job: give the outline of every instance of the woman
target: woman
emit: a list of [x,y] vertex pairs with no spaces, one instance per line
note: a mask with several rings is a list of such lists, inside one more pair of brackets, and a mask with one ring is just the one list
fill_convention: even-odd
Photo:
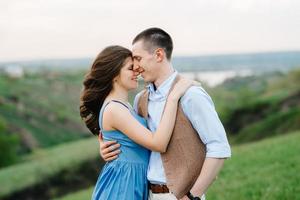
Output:
[[106,163],[98,180],[94,190],[92,199],[97,200],[117,199],[120,200],[148,200],[148,188],[146,175],[149,158],[149,150],[161,152],[165,152],[173,130],[177,110],[178,100],[192,83],[192,81],[183,79],[178,82],[168,97],[165,110],[157,130],[153,133],[146,128],[146,123],[145,119],[135,113],[128,102],[128,92],[137,88],[138,84],[136,75],[133,69],[133,63],[130,50],[119,46],[111,46],[106,48],[98,55],[93,64],[90,71],[85,77],[84,84],[84,88],[81,95],[81,100],[80,113],[87,126],[93,134],[98,134],[101,129],[104,140],[117,140],[121,145],[122,152],[116,160]]

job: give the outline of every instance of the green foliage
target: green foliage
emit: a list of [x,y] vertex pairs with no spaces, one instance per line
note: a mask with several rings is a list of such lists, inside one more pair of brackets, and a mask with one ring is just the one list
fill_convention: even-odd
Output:
[[300,129],[300,112],[299,114],[300,106],[300,93],[300,70],[295,70],[285,74],[279,73],[265,74],[260,76],[241,78],[236,78],[226,82],[225,84],[212,89],[208,89],[214,99],[217,111],[226,129],[232,143],[247,142],[257,140],[275,135]]
[[0,115],[0,168],[6,166],[10,165],[14,163],[18,160],[17,152],[19,141],[19,139],[16,134],[12,135],[7,134],[7,123]]
[[[38,74],[29,74],[22,78],[14,80],[4,76],[0,76],[0,94],[1,98],[0,111],[1,115],[13,130],[16,130],[16,134],[21,135],[20,130],[30,134],[33,139],[37,142],[37,146],[42,147],[48,147],[68,141],[79,139],[90,135],[81,120],[79,114],[79,96],[83,74],[82,72],[66,74],[54,72],[48,72],[50,73]],[[23,153],[26,152],[27,147],[24,146]]]
[[82,139],[82,140],[55,146],[55,147],[44,150],[36,151],[28,157],[26,162],[21,163],[1,169],[0,172],[0,198],[7,195],[25,188],[42,182],[46,179],[55,175],[64,170],[75,168],[82,163],[90,160],[99,158],[98,143],[97,139],[93,137],[88,139]]
[[17,151],[18,146],[19,142],[19,138],[15,135],[9,135],[5,134],[2,132],[0,132],[0,167],[2,167],[10,165],[14,163],[18,160]]
[[7,127],[7,123],[5,119],[4,118],[0,116],[0,133],[5,131]]
[[240,131],[237,136],[233,138],[232,142],[237,143],[243,143],[260,139],[274,136],[279,134],[283,134],[291,130],[299,130],[300,128],[300,108],[295,108],[297,109],[292,109],[286,112],[278,112],[273,114],[266,117],[262,120],[247,126]]

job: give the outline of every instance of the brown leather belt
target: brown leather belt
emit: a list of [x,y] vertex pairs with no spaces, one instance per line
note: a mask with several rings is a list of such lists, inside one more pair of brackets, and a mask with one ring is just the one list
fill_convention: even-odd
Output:
[[149,185],[150,189],[152,192],[153,193],[169,193],[169,189],[166,185],[152,184],[150,183]]

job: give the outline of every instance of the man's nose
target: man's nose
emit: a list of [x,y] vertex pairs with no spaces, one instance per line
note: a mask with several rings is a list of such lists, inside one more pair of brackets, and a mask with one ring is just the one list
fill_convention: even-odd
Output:
[[133,70],[136,71],[139,69],[139,66],[137,62],[134,62],[133,66]]

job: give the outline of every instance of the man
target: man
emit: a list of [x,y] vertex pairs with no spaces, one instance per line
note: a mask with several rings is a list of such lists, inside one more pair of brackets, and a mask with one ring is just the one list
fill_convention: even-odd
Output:
[[[227,140],[225,131],[215,110],[214,105],[210,97],[202,87],[192,86],[181,99],[180,104],[185,116],[189,121],[203,143],[205,147],[205,156],[201,172],[193,183],[191,189],[181,198],[182,200],[195,199],[205,200],[204,193],[216,177],[219,171],[222,167],[225,159],[231,156],[231,151]],[[178,74],[173,68],[171,62],[171,58],[173,47],[173,43],[171,38],[168,33],[158,28],[151,28],[143,31],[135,37],[132,43],[132,50],[134,61],[134,70],[141,74],[145,82],[150,83],[147,87],[148,97],[147,109],[148,115],[147,120],[148,126],[151,131],[155,131],[159,123],[169,91]],[[166,177],[165,164],[161,154],[157,152],[151,152],[147,176],[151,186],[150,191],[149,199],[158,200],[167,200],[176,199],[175,194],[167,188],[168,181]],[[104,160],[109,161],[115,159],[120,152],[116,149],[120,146],[114,142],[103,142],[100,136],[100,153]],[[139,100],[143,93],[139,93],[136,97],[134,103],[135,110],[138,111]],[[176,155],[181,157],[185,155]]]

